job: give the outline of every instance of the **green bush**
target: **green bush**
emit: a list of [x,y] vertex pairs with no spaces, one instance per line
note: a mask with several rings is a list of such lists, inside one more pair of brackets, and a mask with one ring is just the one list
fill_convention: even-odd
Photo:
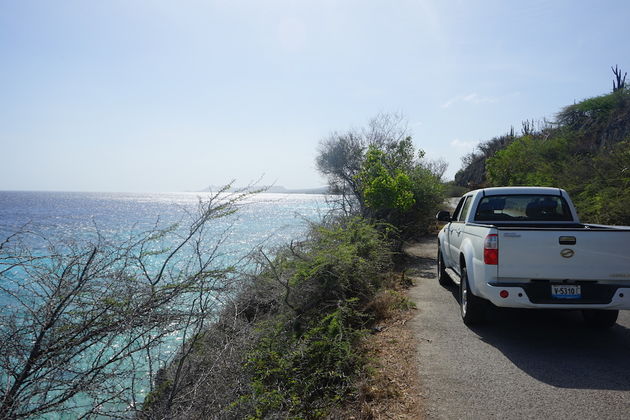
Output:
[[[311,290],[316,286],[323,295],[322,300],[332,299],[343,300],[354,298],[359,298],[363,301],[371,296],[379,287],[382,273],[389,269],[390,259],[389,244],[386,239],[387,233],[387,227],[376,228],[361,218],[352,218],[328,227],[320,226],[316,227],[312,230],[310,243],[306,249],[308,258],[294,260],[295,268],[292,283]],[[312,300],[309,305],[313,305]]]
[[583,157],[577,157],[568,165],[571,169],[568,173],[562,186],[567,189],[571,194],[582,220],[593,223],[630,225],[630,156],[630,142],[625,141],[617,144],[609,149],[600,152],[593,156]]
[[388,209],[401,212],[408,211],[415,202],[413,195],[411,182],[409,176],[397,167],[390,171],[386,167],[384,161],[386,157],[385,153],[372,146],[368,149],[363,167],[358,177],[363,188],[363,193],[366,205],[370,208],[376,211],[384,209]]
[[356,178],[367,210],[365,215],[375,220],[383,221],[392,225],[405,237],[426,232],[432,221],[435,213],[444,198],[444,188],[438,177],[420,163],[414,161],[412,140],[408,137],[395,149],[395,153],[388,153],[371,146],[369,147],[360,172]]
[[250,379],[250,391],[239,398],[232,408],[252,419],[283,417],[298,419],[324,416],[353,392],[352,384],[362,365],[361,355],[357,351],[357,342],[372,319],[365,311],[380,288],[383,275],[390,267],[390,253],[383,229],[378,229],[361,218],[350,218],[325,226],[314,226],[307,242],[278,254],[269,268],[258,276],[266,285],[275,283],[284,285],[279,291],[274,309],[256,323],[259,339],[245,358],[247,375]]
[[300,336],[293,335],[280,324],[271,327],[267,333],[247,359],[247,367],[253,371],[252,394],[245,398],[253,401],[254,412],[248,418],[257,419],[267,418],[273,414],[282,413],[286,417],[298,419],[305,418],[315,418],[325,416],[330,408],[344,399],[352,391],[352,381],[360,366],[360,356],[355,349],[356,340],[363,334],[353,323],[353,318],[357,317],[351,302],[346,302],[333,312],[322,316],[312,322],[312,326]]
[[558,186],[558,178],[570,154],[567,141],[561,137],[557,138],[544,140],[536,139],[530,136],[524,136],[517,139],[506,148],[498,152],[487,161],[487,177],[490,183],[497,186],[507,185],[526,186],[530,185],[541,186]]
[[419,234],[426,234],[435,221],[435,215],[442,205],[445,199],[444,186],[436,176],[427,169],[420,165],[416,167],[411,171],[410,176],[415,203],[409,211],[402,215],[399,226],[403,231],[403,236],[413,236]]

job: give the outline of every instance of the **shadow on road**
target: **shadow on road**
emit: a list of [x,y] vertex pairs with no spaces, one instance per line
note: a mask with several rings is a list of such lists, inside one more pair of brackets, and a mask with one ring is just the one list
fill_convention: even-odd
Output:
[[435,258],[431,257],[421,257],[414,255],[409,255],[405,255],[404,266],[407,267],[406,273],[413,276],[416,276],[427,279],[435,279],[437,276],[435,265]]
[[[609,330],[594,330],[585,326],[580,311],[546,310],[530,310],[492,307],[488,310],[488,322],[481,326],[471,328],[482,340],[500,351],[517,367],[532,377],[547,384],[560,388],[606,390],[630,391],[630,328],[630,317],[627,310],[620,313],[620,322]],[[420,242],[411,252],[407,252],[408,267],[413,267],[411,274],[436,281],[435,254],[435,239],[428,238]],[[454,285],[446,288],[459,304],[459,287]]]
[[[597,330],[588,328],[583,322],[580,311],[544,310],[534,310],[491,307],[488,312],[488,323],[471,328],[484,341],[498,349],[519,368],[536,379],[553,386],[561,388],[613,390],[630,391],[630,329],[618,324],[607,330]],[[459,293],[456,286],[448,287],[455,299],[459,301]]]

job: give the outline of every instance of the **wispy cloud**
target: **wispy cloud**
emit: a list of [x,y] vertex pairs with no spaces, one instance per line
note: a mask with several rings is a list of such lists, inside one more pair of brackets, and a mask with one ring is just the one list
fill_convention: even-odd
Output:
[[484,104],[485,103],[495,103],[499,101],[499,97],[486,96],[480,95],[476,93],[471,93],[469,94],[456,96],[450,99],[440,106],[443,108],[448,108],[455,104],[460,103]]
[[456,138],[450,142],[450,145],[455,149],[460,152],[464,151],[468,152],[472,150],[479,142],[477,141],[464,141]]

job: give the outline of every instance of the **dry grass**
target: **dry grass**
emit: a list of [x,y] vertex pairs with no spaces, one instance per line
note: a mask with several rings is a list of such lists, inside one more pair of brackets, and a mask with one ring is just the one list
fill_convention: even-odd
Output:
[[380,321],[374,332],[364,340],[363,345],[369,360],[365,376],[359,384],[359,393],[355,402],[345,408],[343,413],[335,413],[341,418],[359,420],[401,419],[423,419],[424,415],[421,403],[419,377],[416,358],[416,342],[411,330],[406,324],[415,314],[415,309],[387,307],[386,302],[395,304],[399,302],[398,294],[405,296],[405,291],[398,287],[393,293],[386,291],[376,304],[379,312],[386,318]]
[[381,322],[398,316],[400,310],[412,309],[416,306],[411,302],[403,292],[396,290],[386,289],[378,292],[368,306],[368,311],[373,314],[377,322]]

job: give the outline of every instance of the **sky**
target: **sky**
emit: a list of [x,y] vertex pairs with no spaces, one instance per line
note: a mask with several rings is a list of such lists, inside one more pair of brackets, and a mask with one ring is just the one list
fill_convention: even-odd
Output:
[[293,188],[319,187],[326,183],[314,166],[319,142],[332,133],[358,129],[379,113],[402,113],[417,147],[424,150],[428,159],[445,159],[449,164],[448,179],[461,167],[461,156],[471,152],[477,143],[508,132],[512,125],[518,131],[524,119],[552,119],[563,106],[612,90],[612,65],[630,69],[630,1],[384,0],[311,1],[267,0],[143,0],[71,1],[0,0],[0,190],[122,191],[129,192],[193,191],[234,180],[241,186],[253,181]]

